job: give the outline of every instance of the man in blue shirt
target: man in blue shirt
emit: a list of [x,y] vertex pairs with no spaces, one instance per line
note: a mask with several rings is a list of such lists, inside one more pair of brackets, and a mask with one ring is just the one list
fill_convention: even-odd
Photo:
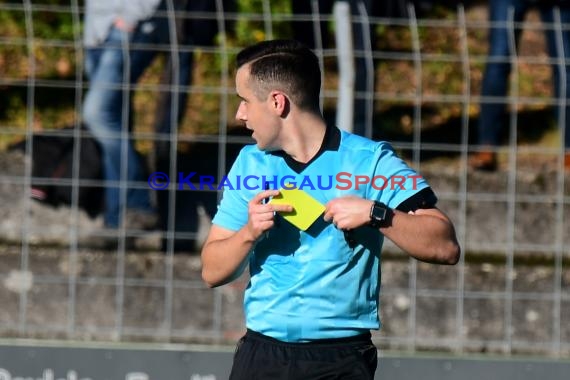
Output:
[[[239,342],[230,379],[312,379],[335,378],[373,379],[377,363],[377,351],[371,340],[370,329],[379,329],[378,306],[380,278],[380,254],[384,235],[417,260],[445,264],[457,264],[460,252],[452,223],[435,205],[437,199],[427,183],[401,160],[387,143],[374,141],[327,126],[319,109],[320,71],[317,58],[307,47],[295,41],[275,40],[262,42],[241,51],[237,57],[236,90],[241,100],[236,116],[253,134],[256,144],[242,150],[227,176],[223,197],[202,251],[202,278],[211,287],[223,285],[238,277],[249,264],[250,278],[244,300],[247,333]],[[283,217],[303,210],[303,206],[266,202],[292,183],[325,206],[325,212],[308,228],[302,231]],[[243,184],[244,177],[263,178],[263,185],[252,181]]]

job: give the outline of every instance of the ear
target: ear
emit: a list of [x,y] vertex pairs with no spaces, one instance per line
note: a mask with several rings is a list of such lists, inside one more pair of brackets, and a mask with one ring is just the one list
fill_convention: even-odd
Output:
[[274,112],[280,116],[281,116],[285,113],[289,106],[289,100],[286,95],[282,92],[278,91],[272,91],[270,95],[271,107],[272,105]]

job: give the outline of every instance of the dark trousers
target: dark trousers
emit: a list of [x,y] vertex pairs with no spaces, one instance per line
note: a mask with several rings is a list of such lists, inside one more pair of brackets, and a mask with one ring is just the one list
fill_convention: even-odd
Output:
[[330,380],[334,379],[351,380],[372,380],[377,366],[377,348],[372,344],[370,333],[348,338],[328,339],[307,343],[289,343],[276,340],[253,331],[248,330],[245,336],[241,338],[237,345],[230,380]]
[[[489,44],[488,61],[486,65],[482,84],[481,95],[484,98],[481,103],[478,137],[479,144],[493,146],[500,145],[504,129],[507,125],[505,121],[505,107],[510,100],[506,97],[508,89],[512,55],[515,51],[522,31],[518,26],[524,19],[533,6],[538,6],[544,29],[547,49],[552,62],[553,84],[556,101],[561,102],[556,115],[561,128],[565,128],[565,138],[564,142],[566,149],[570,149],[570,105],[566,103],[570,97],[570,66],[568,62],[570,55],[570,32],[566,27],[570,20],[570,6],[553,7],[552,3],[566,4],[566,2],[555,1],[505,0],[491,0],[489,4],[489,21],[493,24],[489,30]],[[556,19],[559,10],[560,20]]]

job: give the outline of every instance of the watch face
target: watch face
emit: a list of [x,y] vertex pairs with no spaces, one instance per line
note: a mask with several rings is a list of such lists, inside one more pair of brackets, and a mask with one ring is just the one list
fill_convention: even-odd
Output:
[[371,216],[374,220],[379,221],[385,221],[386,219],[387,209],[384,205],[377,202],[375,202],[375,203],[372,210]]
[[374,228],[379,228],[387,221],[388,217],[389,208],[381,202],[375,201],[371,208],[370,215],[370,220],[369,225]]

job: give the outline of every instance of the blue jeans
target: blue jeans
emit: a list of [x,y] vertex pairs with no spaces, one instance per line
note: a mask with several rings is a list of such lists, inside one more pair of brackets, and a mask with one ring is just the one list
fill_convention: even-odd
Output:
[[[505,97],[507,93],[508,78],[511,69],[510,58],[511,47],[509,42],[510,34],[508,23],[521,23],[533,3],[526,0],[489,0],[489,18],[491,23],[500,23],[489,30],[489,60],[486,66],[483,79],[481,97]],[[504,123],[505,102],[497,103],[492,100],[483,99],[481,103],[479,127],[479,143],[484,145],[495,146],[499,145]],[[563,29],[561,35],[562,49],[557,48],[557,26],[549,27],[545,26],[545,34],[549,56],[553,59],[570,59],[570,32]],[[562,68],[553,62],[552,67],[554,90],[557,99],[567,100],[570,96],[570,66],[566,63]],[[561,128],[565,127],[565,147],[570,147],[570,107],[566,106],[558,110],[562,112],[563,118],[558,120]],[[545,5],[538,7],[543,23],[552,25],[555,21],[555,7]],[[560,7],[561,28],[566,27],[570,21],[570,8]],[[515,42],[519,40],[521,29],[514,29]],[[565,75],[565,87],[561,82]],[[508,12],[512,12],[511,17]]]
[[134,188],[135,182],[142,181],[146,182],[146,171],[140,156],[136,152],[130,135],[132,122],[131,115],[131,89],[159,51],[142,49],[138,50],[128,49],[129,44],[158,43],[162,34],[168,31],[162,23],[150,20],[138,26],[131,34],[115,28],[111,30],[105,42],[96,48],[85,49],[85,67],[90,83],[83,105],[83,120],[102,148],[105,188],[105,199],[104,222],[107,227],[118,227],[122,219],[122,204],[129,208],[149,212],[153,211],[150,200],[150,190],[146,188]]

